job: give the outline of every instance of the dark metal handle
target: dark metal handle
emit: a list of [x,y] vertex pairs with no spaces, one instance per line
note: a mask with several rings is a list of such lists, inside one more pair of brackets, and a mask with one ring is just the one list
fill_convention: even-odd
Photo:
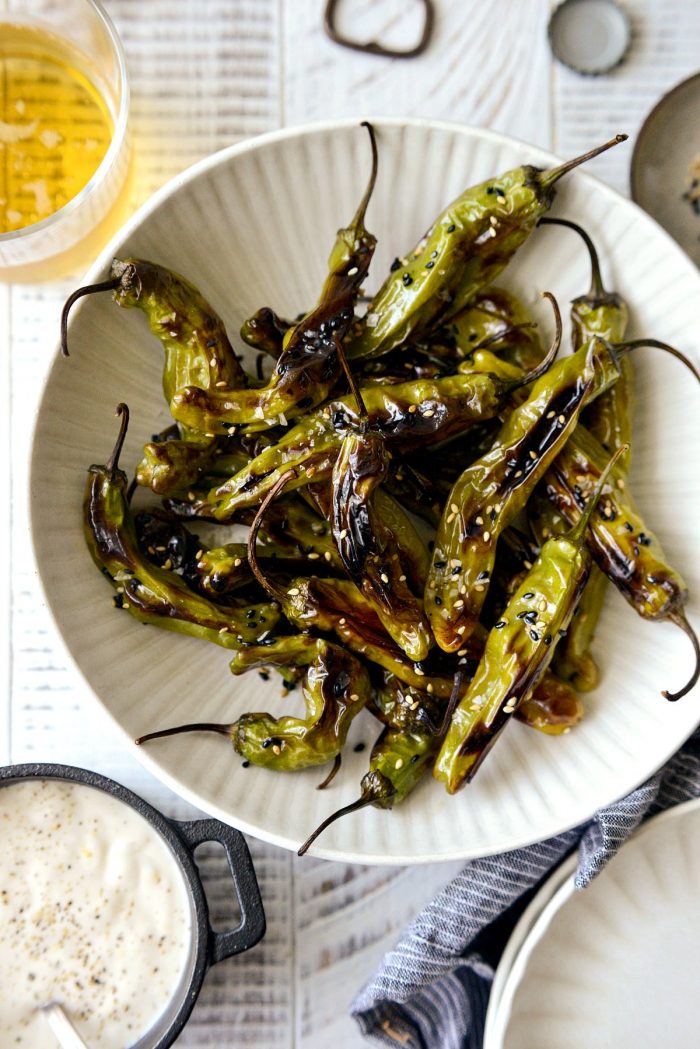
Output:
[[209,926],[209,964],[213,965],[224,959],[242,952],[257,944],[265,933],[266,922],[262,900],[249,851],[244,837],[240,832],[215,819],[203,819],[186,822],[173,821],[179,834],[193,851],[198,845],[212,841],[220,843],[225,850],[241,913],[241,924],[235,929],[218,933]]
[[345,37],[339,32],[336,26],[336,9],[341,0],[327,0],[324,16],[324,29],[328,37],[335,43],[353,50],[380,56],[398,58],[411,58],[421,55],[426,49],[430,41],[435,19],[435,12],[432,0],[422,0],[424,8],[424,23],[421,37],[417,44],[407,49],[399,49],[387,48],[373,40],[363,42]]

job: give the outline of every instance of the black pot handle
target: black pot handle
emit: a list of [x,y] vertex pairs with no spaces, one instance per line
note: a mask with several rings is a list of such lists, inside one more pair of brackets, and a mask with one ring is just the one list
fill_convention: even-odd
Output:
[[239,831],[215,819],[202,819],[188,822],[173,821],[179,834],[193,851],[198,845],[211,841],[219,842],[224,848],[236,890],[241,914],[241,923],[236,929],[218,932],[209,927],[209,945],[208,960],[211,965],[251,948],[263,937],[266,927],[265,914],[252,861],[245,838]]

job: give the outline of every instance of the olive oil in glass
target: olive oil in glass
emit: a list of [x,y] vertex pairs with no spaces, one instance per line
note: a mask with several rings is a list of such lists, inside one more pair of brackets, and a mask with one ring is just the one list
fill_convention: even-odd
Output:
[[0,11],[0,280],[43,279],[85,268],[124,217],[129,158],[127,133],[128,87],[122,49],[110,20],[92,0],[16,0],[6,16]]
[[45,219],[75,198],[95,173],[109,148],[114,128],[110,110],[87,73],[76,64],[76,56],[60,38],[36,28],[0,24],[0,233],[14,231]]

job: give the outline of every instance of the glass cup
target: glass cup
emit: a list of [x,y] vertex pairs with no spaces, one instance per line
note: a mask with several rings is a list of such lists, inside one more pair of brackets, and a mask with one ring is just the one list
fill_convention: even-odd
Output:
[[38,280],[56,277],[84,266],[122,222],[126,208],[130,153],[128,131],[129,88],[123,48],[110,19],[96,0],[0,0],[0,224],[0,281]]

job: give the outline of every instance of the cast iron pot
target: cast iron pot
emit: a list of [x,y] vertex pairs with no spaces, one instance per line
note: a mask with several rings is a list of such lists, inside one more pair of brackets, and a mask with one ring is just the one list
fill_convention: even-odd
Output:
[[[148,822],[168,846],[178,866],[189,896],[191,909],[191,944],[189,961],[181,982],[157,1023],[131,1049],[166,1049],[172,1045],[186,1024],[198,996],[206,973],[210,966],[253,947],[264,935],[266,924],[263,906],[249,850],[242,834],[218,820],[204,819],[184,822],[168,819],[142,798],[111,779],[79,767],[38,763],[0,767],[0,785],[27,779],[54,779],[82,784],[105,792],[132,808]],[[211,928],[207,900],[193,854],[196,847],[211,840],[220,843],[225,849],[240,908],[241,922],[237,929],[217,933]]]

